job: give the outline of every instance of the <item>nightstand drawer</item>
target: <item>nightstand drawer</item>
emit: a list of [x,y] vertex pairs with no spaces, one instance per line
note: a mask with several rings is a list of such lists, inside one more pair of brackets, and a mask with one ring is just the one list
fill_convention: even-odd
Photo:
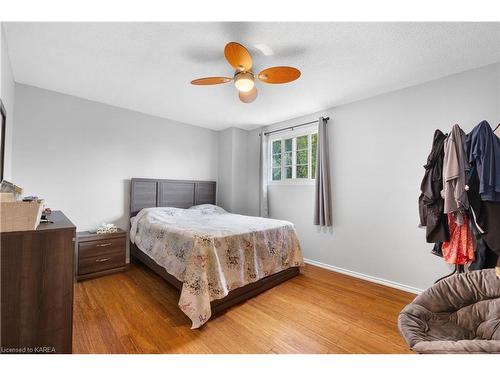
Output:
[[87,256],[79,255],[78,269],[78,273],[82,275],[101,271],[125,266],[125,249],[120,247],[113,247],[90,256],[87,252]]
[[102,254],[111,252],[116,251],[125,252],[126,242],[126,237],[120,238],[115,238],[104,240],[91,241],[83,242],[79,243],[79,259],[90,257],[97,257]]

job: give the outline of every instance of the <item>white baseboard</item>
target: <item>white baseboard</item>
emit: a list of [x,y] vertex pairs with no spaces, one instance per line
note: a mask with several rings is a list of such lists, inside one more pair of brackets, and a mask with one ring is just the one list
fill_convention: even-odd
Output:
[[397,289],[416,294],[420,294],[423,290],[418,288],[413,287],[403,284],[395,282],[372,276],[349,270],[338,267],[320,262],[309,259],[304,259],[305,263],[309,264],[340,273],[371,282],[379,284]]

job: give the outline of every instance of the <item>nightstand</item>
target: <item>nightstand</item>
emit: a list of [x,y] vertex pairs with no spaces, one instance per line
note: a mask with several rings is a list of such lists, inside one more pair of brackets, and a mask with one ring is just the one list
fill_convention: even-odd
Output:
[[76,280],[82,280],[87,279],[122,271],[126,269],[126,249],[127,233],[120,229],[115,233],[99,234],[87,232],[77,232],[77,243],[76,247],[77,255],[77,261]]

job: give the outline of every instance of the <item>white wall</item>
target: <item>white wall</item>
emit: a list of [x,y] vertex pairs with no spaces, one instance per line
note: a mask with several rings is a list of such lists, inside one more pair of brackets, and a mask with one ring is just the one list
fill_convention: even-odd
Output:
[[232,132],[231,128],[229,128],[218,132],[218,172],[217,195],[217,204],[230,212],[232,208]]
[[103,222],[112,222],[127,229],[129,201],[129,179],[135,177],[217,180],[217,132],[211,130],[171,121],[42,89],[17,84],[15,108],[16,122],[13,159],[13,181],[25,189],[25,195],[34,194],[46,199],[47,206],[64,211],[81,231],[96,227]]
[[260,138],[259,134],[264,130],[260,128],[248,132],[247,141],[247,149],[248,153],[247,160],[247,188],[248,192],[247,197],[247,211],[249,215],[256,216],[260,216],[259,207],[259,195],[260,189],[259,185],[260,175],[259,167],[260,159],[259,161],[260,145]]
[[229,212],[240,214],[247,214],[248,208],[248,190],[247,186],[248,182],[247,171],[247,153],[248,131],[232,127],[219,131],[218,174],[218,204]]
[[248,209],[247,200],[248,185],[247,162],[247,153],[248,131],[237,128],[234,128],[233,135],[233,156],[232,160],[233,164],[233,199],[232,212],[240,214],[247,214]]
[[[417,228],[419,187],[424,171],[423,167],[431,146],[434,130],[439,128],[446,132],[457,122],[467,131],[485,118],[493,127],[500,121],[500,89],[500,65],[496,64],[444,78],[413,87],[382,95],[277,124],[273,128],[309,121],[322,115],[331,117],[328,127],[330,148],[334,227],[323,231],[312,225],[314,194],[314,186],[269,186],[270,215],[275,218],[289,220],[295,223],[303,249],[304,256],[318,262],[421,289],[425,288],[449,271],[443,260],[430,254],[431,245],[425,243],[425,231]],[[259,156],[258,131],[250,132],[249,170],[257,170]],[[249,191],[258,191],[258,174],[252,173],[253,177],[249,181]],[[254,213],[258,207],[258,196],[254,194],[249,200],[250,211]]]
[[12,144],[14,125],[14,114],[15,92],[15,85],[12,72],[11,64],[8,52],[8,48],[3,27],[0,23],[0,85],[0,96],[6,111],[7,115],[5,139],[5,147],[4,178],[7,180],[11,180],[12,174]]

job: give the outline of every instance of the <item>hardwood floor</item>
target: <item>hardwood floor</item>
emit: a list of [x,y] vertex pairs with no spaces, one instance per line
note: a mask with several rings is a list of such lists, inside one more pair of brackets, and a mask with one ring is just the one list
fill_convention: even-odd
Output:
[[73,348],[74,353],[410,353],[397,330],[397,317],[400,310],[414,298],[413,294],[382,286],[309,265],[302,270],[302,274],[282,284],[224,312],[198,330],[190,330],[190,320],[177,308],[178,292],[163,280],[141,265],[132,264],[129,271],[80,282],[75,285]]

